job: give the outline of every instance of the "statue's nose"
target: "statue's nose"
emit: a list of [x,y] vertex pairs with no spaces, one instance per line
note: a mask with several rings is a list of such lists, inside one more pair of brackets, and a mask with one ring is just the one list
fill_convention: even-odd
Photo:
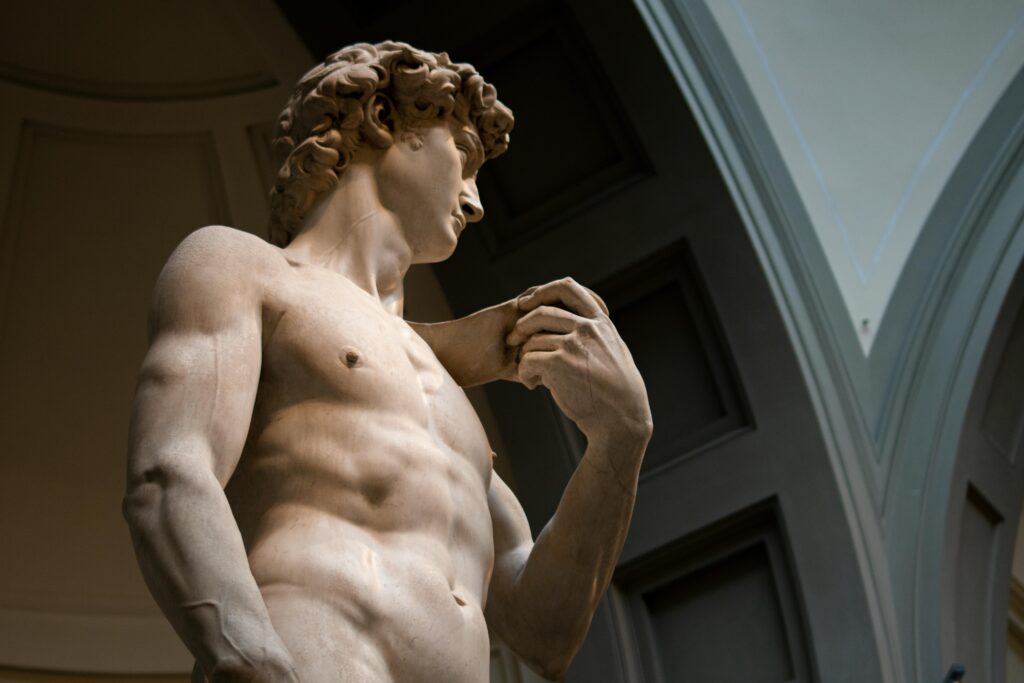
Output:
[[465,183],[462,191],[460,194],[460,208],[466,219],[467,223],[474,223],[480,221],[484,216],[484,211],[479,196],[477,187],[474,179],[468,179]]

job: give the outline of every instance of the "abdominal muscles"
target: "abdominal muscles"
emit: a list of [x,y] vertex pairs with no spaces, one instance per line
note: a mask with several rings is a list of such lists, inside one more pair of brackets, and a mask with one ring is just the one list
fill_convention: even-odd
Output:
[[[308,564],[316,579],[310,583],[258,580],[273,624],[294,657],[300,680],[364,683],[442,681],[476,683],[487,680],[489,653],[488,635],[480,604],[457,584],[451,588],[445,578],[430,566],[400,552],[377,551],[353,541],[351,551],[357,555],[350,561],[330,568]],[[326,589],[319,585],[330,574],[336,579],[336,584]],[[260,558],[254,557],[254,569],[261,564]]]
[[[272,422],[248,448],[227,490],[249,553],[250,567],[266,601],[273,624],[295,658],[301,681],[442,681],[476,683],[487,680],[489,660],[488,634],[482,610],[494,554],[485,480],[477,463],[441,445],[400,416],[361,419],[350,410],[327,421],[306,409]],[[293,437],[296,433],[304,436],[298,448]],[[374,444],[370,452],[359,448],[359,444]]]

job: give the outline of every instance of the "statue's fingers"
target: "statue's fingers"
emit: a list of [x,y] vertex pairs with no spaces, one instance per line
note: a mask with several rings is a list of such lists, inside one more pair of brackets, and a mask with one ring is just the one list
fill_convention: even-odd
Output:
[[597,296],[571,278],[565,278],[539,286],[531,293],[522,295],[516,302],[520,310],[529,311],[542,306],[560,306],[581,316],[591,318],[607,312],[607,308]]
[[531,336],[522,346],[520,352],[520,359],[525,354],[536,351],[555,351],[562,348],[561,343],[565,336],[561,334],[538,333]]
[[563,334],[575,330],[580,325],[581,321],[576,315],[564,309],[548,306],[542,306],[531,311],[518,320],[512,331],[506,338],[506,345],[511,346],[520,346],[533,335],[542,332]]
[[591,295],[591,296],[596,302],[605,316],[610,315],[609,309],[603,298],[599,296],[596,292],[588,287],[581,285],[586,292]]
[[549,371],[551,366],[560,357],[561,351],[534,351],[523,354],[518,367],[519,380],[529,389],[533,389],[538,385],[545,384],[545,378]]

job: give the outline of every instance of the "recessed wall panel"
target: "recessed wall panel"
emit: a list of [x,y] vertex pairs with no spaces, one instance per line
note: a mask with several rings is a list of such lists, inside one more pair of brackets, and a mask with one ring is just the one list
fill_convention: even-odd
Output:
[[1018,313],[998,367],[993,378],[991,391],[985,403],[985,411],[982,420],[982,429],[989,442],[1011,463],[1015,460],[1024,427],[1024,393],[1021,389],[1024,385],[1024,315]]
[[512,109],[516,119],[513,142],[499,163],[485,164],[478,180],[489,217],[481,227],[492,254],[499,255],[538,235],[570,215],[606,198],[611,193],[649,174],[646,157],[618,98],[597,64],[597,59],[568,9],[559,4],[543,4],[506,23],[500,33],[467,48],[464,58],[474,63],[498,89],[499,98]]
[[988,680],[991,664],[991,653],[984,650],[984,644],[990,642],[993,569],[994,556],[998,530],[1003,518],[977,489],[969,484],[962,516],[957,557],[956,596],[954,620],[956,637],[956,655],[966,666],[972,680]]
[[128,420],[138,370],[146,345],[146,315],[156,277],[171,251],[190,232],[206,224],[229,222],[213,139],[205,134],[140,136],[61,129],[28,123],[23,130],[10,209],[3,225],[0,330],[0,528],[5,548],[0,566],[0,607],[124,614],[152,604],[138,572],[119,504],[124,488]]
[[644,602],[649,614],[656,641],[661,680],[712,680],[722,683],[782,683],[793,678],[793,668],[771,568],[764,546],[755,546],[730,556],[645,595]]
[[670,548],[658,550],[622,569],[616,582],[629,607],[638,658],[645,683],[674,683],[678,681],[713,681],[717,683],[782,683],[812,680],[797,590],[775,507],[765,504],[700,531]]
[[729,349],[718,329],[713,309],[704,291],[697,268],[685,244],[678,244],[596,286],[609,305],[612,319],[629,349],[644,380],[651,405],[655,428],[644,462],[644,472],[650,472],[747,426],[749,421],[738,379],[732,368]]

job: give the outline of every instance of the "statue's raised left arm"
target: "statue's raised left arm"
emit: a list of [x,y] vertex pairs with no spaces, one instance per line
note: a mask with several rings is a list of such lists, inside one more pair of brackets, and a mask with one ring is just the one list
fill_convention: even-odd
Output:
[[564,492],[556,512],[533,543],[525,515],[510,489],[495,475],[489,493],[495,545],[495,565],[485,612],[489,627],[536,671],[556,680],[563,675],[585,639],[593,614],[607,589],[626,536],[633,509],[641,463],[653,426],[645,387],[630,354],[597,296],[568,278],[535,289],[516,300],[521,316],[506,340],[509,348],[518,348],[518,379],[531,389],[541,384],[549,389],[558,406],[587,436],[588,448]]

